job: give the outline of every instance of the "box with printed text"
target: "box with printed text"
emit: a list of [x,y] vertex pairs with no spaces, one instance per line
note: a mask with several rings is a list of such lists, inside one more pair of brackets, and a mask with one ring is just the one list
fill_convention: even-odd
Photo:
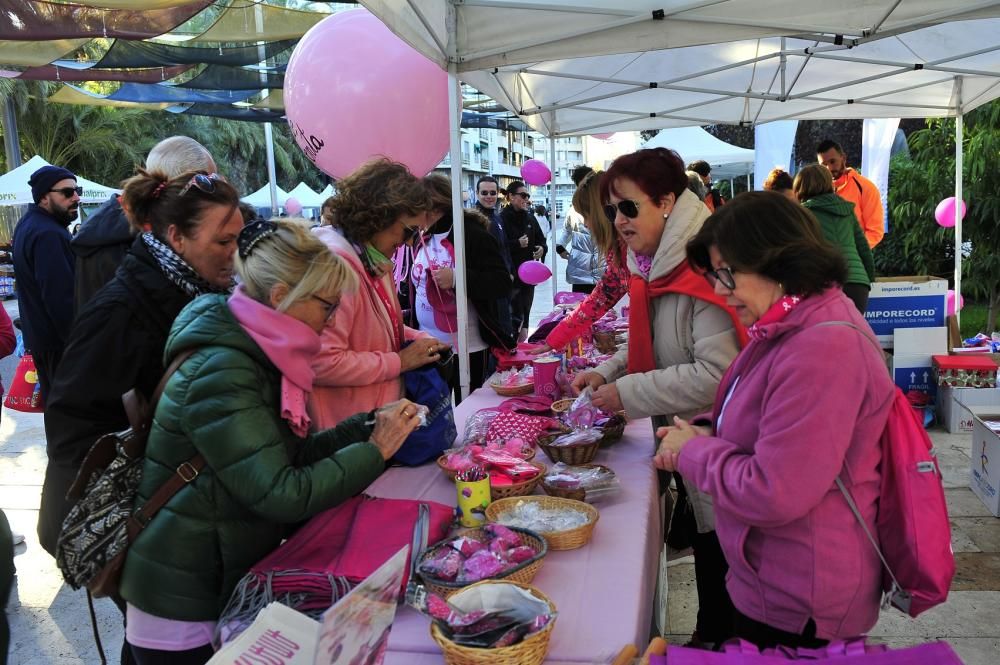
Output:
[[865,317],[885,349],[893,346],[893,334],[895,328],[913,328],[944,327],[946,318],[945,301],[948,285],[947,280],[926,276],[900,277],[880,278],[872,285]]
[[974,420],[973,424],[970,477],[970,488],[979,497],[995,516],[1000,517],[1000,407],[972,407],[970,411]]

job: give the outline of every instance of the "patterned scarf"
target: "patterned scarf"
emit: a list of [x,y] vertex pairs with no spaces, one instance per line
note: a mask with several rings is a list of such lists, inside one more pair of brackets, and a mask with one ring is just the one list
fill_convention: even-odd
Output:
[[192,299],[200,295],[208,293],[227,294],[232,290],[232,284],[227,288],[222,288],[211,285],[196,273],[193,268],[166,243],[158,239],[151,232],[146,232],[140,235],[145,245],[157,262],[160,269],[166,277],[186,293]]
[[773,304],[747,331],[748,334],[751,339],[760,341],[766,339],[767,335],[767,330],[766,326],[780,321],[803,300],[800,296],[786,295]]

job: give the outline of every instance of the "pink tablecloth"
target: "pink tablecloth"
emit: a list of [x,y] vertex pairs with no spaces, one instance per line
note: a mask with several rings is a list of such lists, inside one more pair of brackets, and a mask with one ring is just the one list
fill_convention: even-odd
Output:
[[[648,642],[663,524],[659,507],[656,475],[650,461],[654,443],[649,419],[630,423],[621,442],[599,453],[595,461],[613,468],[622,482],[622,491],[615,497],[596,504],[601,516],[589,544],[577,550],[549,552],[532,584],[552,598],[559,612],[546,663],[608,663],[626,643],[636,644],[640,649]],[[423,498],[451,505],[455,503],[455,488],[434,464],[416,468],[392,468],[370,487],[367,493],[388,498]],[[415,665],[444,662],[439,649],[429,635],[429,621],[408,607],[400,607],[391,632],[386,659],[388,665]],[[460,433],[467,416],[481,408],[494,406],[502,400],[486,387],[474,393],[455,411]],[[542,452],[537,459],[549,463]]]

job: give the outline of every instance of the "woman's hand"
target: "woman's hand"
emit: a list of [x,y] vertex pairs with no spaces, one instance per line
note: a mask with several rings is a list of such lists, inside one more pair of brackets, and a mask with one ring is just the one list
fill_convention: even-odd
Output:
[[427,337],[416,339],[398,353],[401,365],[401,373],[437,361],[440,357],[440,353],[450,346],[434,338]]
[[530,355],[539,355],[551,352],[552,348],[547,344],[543,343],[536,348],[528,350],[527,353]]
[[600,374],[594,371],[590,371],[577,374],[574,379],[571,386],[575,395],[579,395],[585,388],[589,387],[593,390],[597,390],[598,388],[606,383],[606,379]]
[[455,279],[454,270],[449,267],[445,267],[431,271],[432,276],[438,288],[447,290],[454,289],[455,285]]
[[690,440],[697,436],[707,436],[712,434],[711,428],[700,426],[695,426],[675,415],[674,420],[675,426],[662,427],[657,429],[656,436],[662,438],[654,459],[654,467],[666,471],[677,471],[680,453]]
[[598,386],[591,397],[591,401],[594,406],[608,413],[616,413],[624,409],[617,387],[615,383]]
[[385,460],[389,459],[397,452],[411,432],[420,425],[419,411],[423,408],[406,399],[403,399],[383,406],[375,411],[375,425],[369,441],[377,447]]

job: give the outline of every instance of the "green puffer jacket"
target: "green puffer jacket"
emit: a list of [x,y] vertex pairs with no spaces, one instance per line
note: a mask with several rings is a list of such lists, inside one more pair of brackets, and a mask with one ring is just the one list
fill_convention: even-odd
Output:
[[279,546],[287,525],[305,520],[361,492],[385,470],[382,455],[368,439],[373,428],[364,425],[365,415],[353,416],[334,428],[299,439],[279,416],[281,374],[231,315],[224,296],[206,295],[193,300],[176,318],[165,348],[165,364],[185,348],[200,347],[170,379],[159,403],[149,439],[137,506],[147,500],[181,464],[200,451],[207,463],[194,482],[180,490],[141,533],[128,551],[120,593],[133,606],[159,617],[189,621],[216,621],[240,578],[258,561]]
[[854,204],[833,193],[828,193],[807,200],[802,204],[811,211],[819,221],[826,239],[841,251],[848,265],[848,277],[846,283],[870,285],[875,280],[875,270],[871,250],[854,212]]

